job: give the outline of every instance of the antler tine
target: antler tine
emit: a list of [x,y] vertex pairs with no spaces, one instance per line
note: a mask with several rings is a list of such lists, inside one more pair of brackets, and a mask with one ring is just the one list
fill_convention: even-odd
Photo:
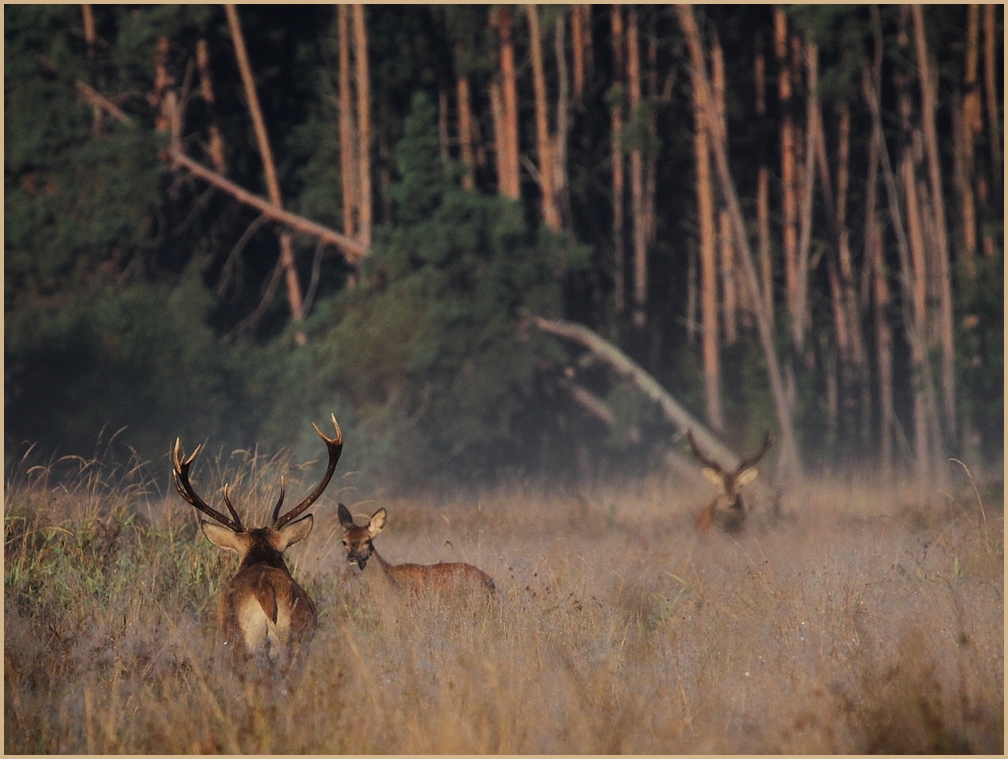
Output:
[[233,510],[232,513],[235,517],[235,522],[208,505],[203,500],[195,491],[190,483],[188,474],[190,466],[201,449],[203,444],[197,446],[193,453],[183,461],[180,454],[180,439],[177,437],[173,455],[173,472],[176,489],[184,500],[202,512],[236,532],[240,532],[244,529]]
[[281,476],[280,490],[280,494],[274,509],[272,518],[274,523],[278,520],[280,512],[285,496],[285,481],[283,476]]
[[745,469],[753,466],[761,460],[776,440],[771,434],[766,430],[761,449],[755,454],[745,457],[741,460],[736,468],[736,472],[740,472]]
[[232,517],[235,524],[237,525],[238,531],[243,531],[244,529],[240,519],[229,498],[229,483],[226,483],[224,487],[223,499],[227,508]]
[[692,454],[704,465],[712,469],[720,474],[724,472],[721,465],[711,459],[700,450],[693,436],[692,430],[688,428],[686,435]]
[[343,443],[342,433],[333,413],[331,417],[335,432],[333,437],[329,438],[313,423],[315,430],[326,444],[329,456],[329,460],[326,471],[321,481],[312,492],[299,504],[283,516],[278,516],[279,510],[279,503],[275,511],[273,527],[279,529],[305,511],[322,493],[329,484],[341,454]]

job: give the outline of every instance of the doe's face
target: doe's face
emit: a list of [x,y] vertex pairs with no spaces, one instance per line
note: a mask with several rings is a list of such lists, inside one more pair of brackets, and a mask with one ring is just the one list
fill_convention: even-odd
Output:
[[374,513],[366,526],[359,526],[354,523],[352,516],[342,503],[338,508],[338,516],[344,531],[343,543],[348,563],[357,564],[360,569],[364,569],[374,550],[372,541],[385,525],[386,513],[384,507]]

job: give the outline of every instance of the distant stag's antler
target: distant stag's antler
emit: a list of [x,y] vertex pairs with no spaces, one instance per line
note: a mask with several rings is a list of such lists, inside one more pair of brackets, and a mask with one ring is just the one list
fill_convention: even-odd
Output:
[[693,455],[705,466],[710,468],[720,475],[728,474],[737,475],[744,470],[753,466],[760,461],[774,443],[774,438],[767,430],[761,449],[754,454],[743,457],[732,472],[726,472],[722,466],[703,453],[695,441],[691,430],[687,430],[687,439]]
[[224,495],[224,501],[232,517],[230,519],[208,505],[194,490],[189,480],[189,470],[192,463],[202,448],[202,445],[197,446],[191,455],[183,461],[180,451],[180,441],[178,437],[174,448],[173,461],[174,479],[176,488],[183,499],[204,513],[236,532],[243,532],[244,528],[229,499],[226,485]]
[[766,430],[761,449],[756,453],[742,459],[736,468],[736,472],[740,472],[745,469],[753,466],[760,461],[774,443],[776,439]]
[[327,438],[313,422],[314,429],[326,444],[329,455],[329,460],[325,474],[315,490],[293,509],[280,517],[280,511],[284,498],[284,486],[283,479],[281,479],[281,493],[273,512],[273,528],[278,530],[304,512],[325,490],[331,479],[342,451],[343,441],[341,430],[333,413],[331,417],[335,432],[332,438]]

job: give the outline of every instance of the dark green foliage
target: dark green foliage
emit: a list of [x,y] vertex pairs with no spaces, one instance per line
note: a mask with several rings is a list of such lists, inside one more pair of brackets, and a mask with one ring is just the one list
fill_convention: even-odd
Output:
[[448,180],[439,155],[435,113],[424,96],[418,95],[396,155],[401,178],[391,190],[396,223],[378,230],[377,243],[364,268],[364,284],[343,296],[312,339],[325,344],[320,350],[320,367],[346,394],[358,416],[376,438],[392,435],[399,476],[406,478],[438,468],[459,475],[488,475],[526,453],[516,435],[519,420],[536,395],[537,372],[554,354],[547,340],[520,325],[524,312],[554,314],[560,306],[554,273],[561,251],[561,240],[527,228],[518,206],[500,198],[463,192]]

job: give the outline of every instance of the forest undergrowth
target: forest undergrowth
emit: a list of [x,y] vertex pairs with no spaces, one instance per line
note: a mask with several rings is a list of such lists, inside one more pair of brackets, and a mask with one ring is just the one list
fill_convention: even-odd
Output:
[[[699,483],[680,484],[663,477],[567,489],[525,480],[447,499],[360,493],[347,475],[316,504],[314,533],[286,556],[292,572],[318,603],[320,624],[306,669],[289,683],[263,692],[243,685],[217,648],[216,591],[236,570],[236,560],[211,546],[198,532],[195,514],[162,480],[153,483],[141,468],[79,460],[76,478],[58,485],[44,466],[8,476],[4,507],[4,748],[7,753],[118,753],[235,752],[260,753],[757,753],[1004,752],[1003,495],[999,487],[976,490],[959,469],[959,490],[927,495],[855,477],[784,490],[779,513],[759,498],[744,535],[696,534],[691,518],[709,495]],[[495,576],[496,600],[373,596],[341,555],[337,497],[360,518],[386,506],[390,522],[375,545],[390,562],[468,561]],[[265,522],[281,472],[299,484],[286,459],[238,452],[205,464],[203,492],[217,496],[226,480],[247,523]]]

